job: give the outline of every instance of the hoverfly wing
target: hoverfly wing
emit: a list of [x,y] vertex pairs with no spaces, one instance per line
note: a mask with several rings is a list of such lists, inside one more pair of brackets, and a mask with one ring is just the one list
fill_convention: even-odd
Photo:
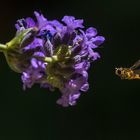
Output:
[[134,65],[130,67],[130,69],[135,70],[136,69],[140,69],[140,60],[139,60],[135,62]]

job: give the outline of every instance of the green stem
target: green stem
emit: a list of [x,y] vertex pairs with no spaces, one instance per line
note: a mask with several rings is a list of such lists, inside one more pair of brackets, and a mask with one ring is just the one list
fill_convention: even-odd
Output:
[[45,62],[50,63],[54,60],[50,57],[45,57]]
[[1,44],[0,45],[0,52],[4,52],[7,48],[7,45]]
[[55,55],[51,57],[45,57],[45,62],[49,63],[58,61],[58,57]]
[[54,55],[52,57],[53,62],[59,61],[58,60],[58,56]]

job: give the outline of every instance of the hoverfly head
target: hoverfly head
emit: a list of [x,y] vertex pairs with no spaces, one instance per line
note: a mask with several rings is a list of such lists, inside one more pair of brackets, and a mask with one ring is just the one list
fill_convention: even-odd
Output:
[[130,79],[133,73],[133,71],[129,68],[124,68],[120,67],[122,68],[116,68],[116,72],[115,70],[116,76],[117,74],[120,78],[121,76],[121,79]]
[[121,68],[115,68],[115,71],[116,75],[121,76],[123,70],[122,66]]

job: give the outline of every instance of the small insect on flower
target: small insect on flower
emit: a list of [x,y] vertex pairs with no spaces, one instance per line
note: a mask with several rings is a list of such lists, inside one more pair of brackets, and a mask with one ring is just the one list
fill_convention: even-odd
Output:
[[121,79],[126,79],[131,80],[136,79],[140,79],[140,60],[138,60],[134,65],[129,68],[121,68],[123,67],[119,68],[116,68],[115,72],[117,76],[118,75]]

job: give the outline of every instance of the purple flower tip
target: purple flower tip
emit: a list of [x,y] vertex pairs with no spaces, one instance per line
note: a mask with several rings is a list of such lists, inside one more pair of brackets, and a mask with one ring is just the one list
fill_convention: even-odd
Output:
[[67,26],[68,28],[75,29],[79,28],[83,28],[85,27],[81,24],[83,24],[83,20],[81,19],[75,20],[75,17],[71,16],[64,16],[62,20]]

